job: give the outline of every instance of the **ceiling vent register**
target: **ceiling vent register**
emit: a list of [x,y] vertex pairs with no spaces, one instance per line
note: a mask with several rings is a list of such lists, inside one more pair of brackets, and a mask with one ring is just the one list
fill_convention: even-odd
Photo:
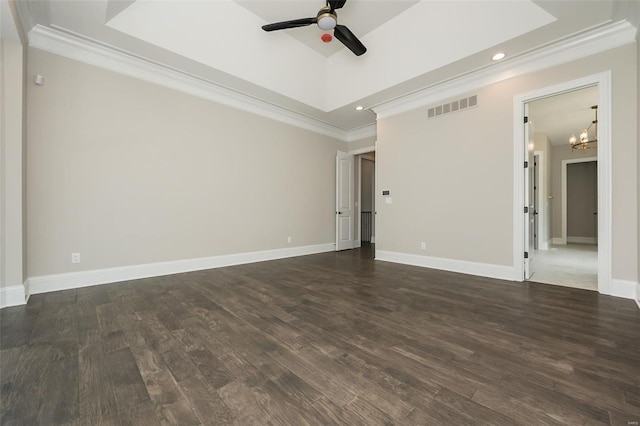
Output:
[[435,118],[447,114],[459,111],[468,109],[477,106],[477,94],[472,96],[459,99],[440,105],[434,107],[430,107],[427,112],[427,118]]

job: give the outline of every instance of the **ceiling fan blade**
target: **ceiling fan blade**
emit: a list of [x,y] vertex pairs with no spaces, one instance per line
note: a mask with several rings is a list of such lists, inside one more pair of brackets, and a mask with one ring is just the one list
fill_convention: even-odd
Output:
[[327,3],[328,6],[330,6],[331,13],[333,13],[336,9],[340,9],[341,8],[345,5],[346,1],[347,0],[328,0]]
[[307,26],[313,24],[317,22],[317,17],[311,18],[306,18],[281,22],[265,25],[261,27],[265,31],[272,31],[286,29],[301,27]]
[[364,54],[367,50],[366,48],[360,41],[346,26],[340,25],[336,25],[334,32],[334,36],[341,42],[357,56]]

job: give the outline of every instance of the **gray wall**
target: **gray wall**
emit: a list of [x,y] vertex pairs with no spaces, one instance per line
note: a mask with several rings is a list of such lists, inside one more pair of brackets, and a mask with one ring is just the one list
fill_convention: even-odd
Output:
[[567,164],[567,238],[573,237],[593,239],[597,238],[597,218],[594,214],[597,210],[597,161],[581,163]]
[[[45,86],[28,85],[28,248],[29,276],[37,276],[69,272],[335,242],[335,158],[337,150],[347,151],[346,143],[298,128],[38,50],[29,48],[29,80],[36,72],[46,77]],[[81,263],[71,265],[71,252],[81,252]],[[293,242],[287,245],[286,236],[292,236]]]
[[25,118],[24,85],[25,50],[22,39],[15,33],[15,37],[1,39],[0,44],[0,83],[2,87],[0,101],[0,116],[2,120],[0,124],[0,287],[21,286],[26,278],[26,263],[24,259],[26,227],[24,201],[24,180]]
[[[378,120],[377,159],[378,186],[380,190],[392,190],[393,204],[379,204],[377,218],[377,250],[507,266],[513,266],[513,152],[513,100],[516,95],[609,70],[612,72],[612,273],[614,278],[636,281],[638,272],[637,162],[637,48],[634,43],[575,61],[487,86],[477,91],[479,107],[429,120],[426,107]],[[427,250],[420,250],[419,241],[427,241]]]
[[348,151],[355,151],[366,148],[371,148],[375,146],[376,138],[375,136],[371,136],[373,137],[369,137],[350,142],[348,144]]

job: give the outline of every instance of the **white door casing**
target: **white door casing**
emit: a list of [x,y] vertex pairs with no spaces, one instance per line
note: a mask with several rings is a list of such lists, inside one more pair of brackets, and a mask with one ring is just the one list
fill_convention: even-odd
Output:
[[354,155],[338,151],[336,159],[336,251],[354,248],[354,206],[354,192],[355,187],[354,180]]
[[523,195],[523,176],[521,166],[526,159],[523,150],[519,148],[524,144],[524,133],[521,126],[525,103],[543,98],[590,86],[598,86],[599,131],[597,156],[598,166],[598,213],[597,217],[598,235],[598,291],[602,294],[619,295],[622,291],[619,286],[612,287],[612,213],[612,193],[611,182],[612,178],[611,155],[611,108],[612,104],[611,81],[611,70],[605,72],[584,77],[524,93],[514,96],[514,103],[513,107],[514,115],[514,170],[513,239],[514,281],[522,281],[524,266],[522,262],[523,235],[522,231],[526,224],[522,209],[525,202]]

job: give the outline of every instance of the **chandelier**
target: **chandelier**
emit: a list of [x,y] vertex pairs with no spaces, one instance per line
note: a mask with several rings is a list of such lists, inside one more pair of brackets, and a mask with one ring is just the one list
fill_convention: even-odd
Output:
[[[579,140],[573,133],[569,139],[569,142],[573,150],[583,150],[595,148],[597,147],[598,137],[598,119],[597,110],[599,106],[595,105],[590,108],[594,110],[595,118],[587,128],[581,131],[579,135]],[[590,139],[589,132],[592,127],[594,127],[594,134],[593,139]]]

